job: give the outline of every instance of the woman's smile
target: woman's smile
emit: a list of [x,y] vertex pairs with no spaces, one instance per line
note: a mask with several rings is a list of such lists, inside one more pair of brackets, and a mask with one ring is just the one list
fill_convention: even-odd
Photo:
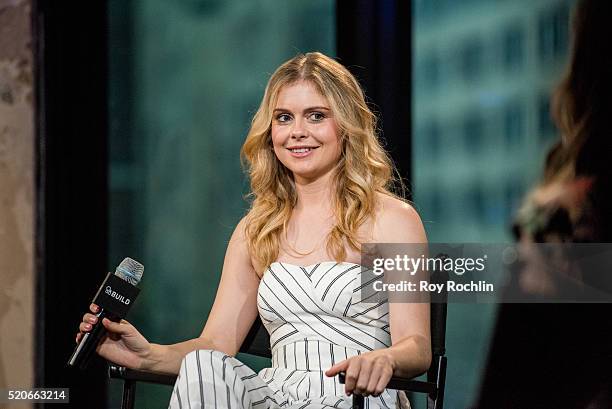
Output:
[[292,156],[296,158],[303,158],[309,156],[314,150],[318,148],[318,146],[316,147],[297,147],[287,148],[291,153]]

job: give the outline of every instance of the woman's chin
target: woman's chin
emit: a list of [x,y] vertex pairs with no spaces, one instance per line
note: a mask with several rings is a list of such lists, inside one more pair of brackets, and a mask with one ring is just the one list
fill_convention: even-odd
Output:
[[315,173],[293,172],[293,180],[299,183],[311,183],[319,178],[319,176]]

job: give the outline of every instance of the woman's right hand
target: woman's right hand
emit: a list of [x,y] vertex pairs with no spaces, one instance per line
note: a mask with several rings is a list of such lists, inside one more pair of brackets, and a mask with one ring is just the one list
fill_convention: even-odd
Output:
[[[133,369],[143,369],[143,364],[151,351],[151,345],[144,336],[141,335],[138,330],[127,321],[115,322],[105,318],[101,321],[107,331],[96,350],[100,356],[116,364]],[[84,334],[91,331],[94,324],[96,324],[99,318],[95,314],[100,310],[97,305],[91,303],[90,308],[91,313],[84,314],[83,319],[79,326],[80,332],[75,336],[77,345]]]

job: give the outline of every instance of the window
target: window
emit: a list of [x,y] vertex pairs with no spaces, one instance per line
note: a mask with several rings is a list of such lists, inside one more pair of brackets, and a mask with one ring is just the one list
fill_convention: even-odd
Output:
[[508,104],[505,108],[503,114],[503,121],[504,139],[507,147],[515,147],[520,145],[525,127],[525,120],[523,107],[517,100]]
[[471,213],[475,219],[483,219],[485,216],[485,196],[481,186],[477,185],[477,184],[470,187],[466,194],[466,202],[470,209],[469,209]]
[[[110,117],[113,121],[110,131],[110,253],[108,265],[114,265],[128,254],[147,265],[146,292],[131,312],[132,319],[144,323],[138,327],[148,337],[164,344],[193,337],[194,323],[201,322],[213,302],[228,237],[248,205],[243,198],[248,187],[240,163],[239,153],[252,115],[257,108],[269,76],[279,64],[301,52],[319,50],[331,56],[335,55],[335,3],[327,0],[299,0],[288,2],[225,0],[135,1],[110,0],[108,17]],[[146,408],[160,407],[160,402],[167,402],[171,390],[142,384],[137,392],[139,405]],[[109,408],[119,407],[121,396],[120,385],[110,384]],[[269,365],[265,360],[243,357],[255,369]],[[156,314],[150,314],[151,301],[164,299]],[[191,294],[197,288],[197,297],[181,295]],[[181,316],[178,322],[172,315]]]
[[481,116],[477,112],[467,113],[464,117],[463,132],[463,138],[465,147],[465,151],[468,155],[476,151],[480,151],[482,147],[484,136],[484,128]]
[[439,84],[440,76],[440,60],[438,54],[432,53],[425,57],[423,61],[420,66],[420,73],[419,77],[423,79],[423,85],[426,90],[432,90],[437,88]]
[[477,81],[482,73],[482,69],[484,52],[484,48],[481,42],[478,38],[473,38],[466,41],[466,42],[461,48],[460,60],[461,62],[460,68],[463,79],[467,82]]
[[565,56],[567,52],[568,38],[568,29],[569,13],[568,4],[561,3],[554,6],[554,8],[547,10],[541,15],[538,21],[538,52],[540,61],[545,63],[557,58]]
[[504,69],[508,71],[515,71],[522,68],[524,60],[524,50],[525,44],[524,34],[522,28],[519,24],[515,24],[506,29],[507,30],[503,33],[502,42],[502,47],[503,57],[502,57]]
[[[526,1],[495,0],[414,0],[413,51],[416,77],[420,83],[413,88],[414,123],[419,133],[414,140],[414,200],[419,204],[430,242],[464,242],[469,240],[495,243],[512,240],[508,223],[522,197],[527,181],[542,173],[541,148],[537,139],[541,134],[546,141],[556,134],[549,117],[548,99],[551,91],[549,87],[561,70],[567,50],[567,6],[577,2],[566,0]],[[457,327],[467,329],[449,332],[449,344],[455,345],[457,359],[449,370],[446,389],[455,407],[467,407],[478,397],[479,375],[473,368],[484,365],[481,351],[488,343],[487,335],[494,318],[479,308],[462,315]],[[538,54],[549,53],[555,58],[546,59],[545,72],[540,75],[541,61]],[[423,64],[424,59],[436,54],[437,64]],[[433,117],[438,121],[439,129],[430,128]],[[425,76],[438,84],[423,85]],[[425,408],[418,399],[414,404],[415,408]],[[434,159],[424,152],[437,152]],[[431,135],[440,135],[437,144]]]
[[441,131],[438,122],[433,120],[424,127],[423,133],[423,143],[426,148],[426,154],[432,159],[437,158],[439,154],[440,142],[440,135]]
[[556,133],[556,129],[554,124],[552,120],[550,109],[550,98],[547,94],[543,94],[538,97],[538,136],[540,141],[544,143],[552,138]]

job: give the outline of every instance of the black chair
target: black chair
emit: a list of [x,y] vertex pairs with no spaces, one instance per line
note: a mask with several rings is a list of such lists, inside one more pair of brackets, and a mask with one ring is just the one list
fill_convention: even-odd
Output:
[[[446,373],[445,340],[447,305],[445,292],[436,301],[431,303],[431,320],[432,362],[431,366],[427,373],[427,381],[420,381],[397,377],[392,377],[386,388],[413,392],[428,393],[427,409],[443,409],[444,390]],[[134,370],[109,363],[109,378],[120,379],[124,380],[122,403],[121,409],[134,409],[135,395],[136,382],[145,382],[157,384],[174,385],[177,376]],[[240,352],[267,358],[271,358],[269,335],[258,317],[240,348]],[[449,273],[437,272],[432,275],[431,282],[446,282]],[[353,408],[362,409],[364,404],[364,397],[353,393]],[[344,384],[344,374],[340,373],[339,378],[340,382]]]

